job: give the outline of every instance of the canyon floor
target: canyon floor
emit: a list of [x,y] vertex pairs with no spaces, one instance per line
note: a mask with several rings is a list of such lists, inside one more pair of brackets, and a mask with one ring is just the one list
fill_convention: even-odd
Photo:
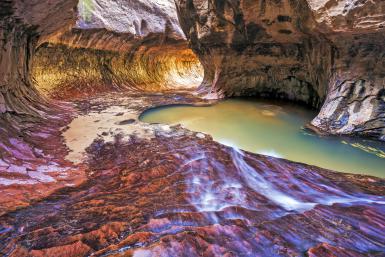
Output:
[[300,256],[385,256],[385,180],[369,176],[340,173],[272,157],[254,154],[219,144],[208,135],[190,131],[180,126],[142,123],[138,116],[148,108],[167,104],[184,103],[204,105],[210,103],[187,92],[154,94],[142,93],[107,93],[59,106],[66,112],[46,118],[51,122],[24,121],[23,135],[30,144],[25,144],[15,135],[2,141],[12,154],[7,161],[13,165],[0,163],[0,168],[4,170],[0,178],[1,209],[0,224],[0,255],[9,256]]
[[[183,104],[207,106],[219,99],[254,97],[300,103],[316,111],[306,123],[309,136],[319,139],[332,136],[339,143],[348,138],[345,144],[382,158],[385,154],[385,0],[274,0],[270,1],[226,0],[0,0],[0,256],[15,257],[152,256],[156,257],[235,256],[342,256],[385,256],[385,165],[381,163],[369,175],[361,175],[372,161],[355,158],[346,151],[334,151],[334,157],[351,165],[362,163],[365,169],[347,169],[345,173],[246,151],[215,141],[215,135],[190,130],[180,125],[145,123],[140,118],[146,110],[164,105]],[[381,148],[348,144],[353,137],[375,141]],[[289,148],[303,149],[313,159],[320,159],[321,154],[312,154],[303,146],[284,144]],[[249,128],[246,122],[238,121],[241,126]],[[284,124],[280,127],[287,132],[289,127]],[[321,144],[311,143],[319,150]],[[239,132],[229,125],[228,130]],[[339,155],[350,159],[345,162]]]

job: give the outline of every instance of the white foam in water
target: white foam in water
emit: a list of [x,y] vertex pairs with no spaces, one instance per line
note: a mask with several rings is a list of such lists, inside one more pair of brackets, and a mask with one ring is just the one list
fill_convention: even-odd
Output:
[[[246,201],[246,196],[242,189],[242,186],[240,182],[226,178],[225,170],[222,164],[211,159],[200,149],[192,149],[192,152],[198,152],[185,163],[181,167],[190,166],[194,161],[197,168],[192,172],[193,177],[188,178],[186,183],[188,186],[188,190],[191,196],[190,201],[191,203],[199,212],[206,213],[208,219],[218,222],[217,214],[205,212],[216,212],[232,206],[244,206]],[[216,170],[211,172],[217,172],[214,181],[207,176],[208,168],[209,164]],[[245,208],[252,208],[252,206],[245,206]]]
[[266,149],[262,150],[256,152],[259,154],[275,157],[278,158],[284,158],[284,156],[280,154],[273,149]]
[[325,137],[319,137],[314,134],[306,132],[302,127],[314,118],[315,113],[298,106],[270,104],[268,102],[252,100],[229,99],[207,107],[197,107],[181,105],[153,109],[141,116],[141,120],[152,123],[175,124],[180,124],[192,131],[208,134],[216,141],[228,146],[233,146],[247,151],[309,164],[336,171],[360,174],[373,175],[379,177],[384,177],[385,153],[384,145],[378,142],[358,139],[343,141],[337,138]]
[[237,148],[236,144],[233,142],[227,139],[219,139],[215,140],[222,144],[233,148]]
[[308,203],[299,201],[288,195],[276,189],[273,184],[272,184],[265,179],[249,165],[246,162],[243,157],[243,152],[234,147],[231,153],[233,160],[234,164],[249,187],[255,191],[263,195],[270,200],[281,206],[285,209],[290,211],[293,210],[302,211],[310,209],[314,207],[316,203]]
[[[274,185],[265,179],[249,165],[245,162],[243,152],[236,148],[233,148],[232,155],[233,161],[237,168],[245,178],[245,182],[253,189],[287,210],[304,211],[312,209],[317,204],[331,205],[337,203],[344,203],[363,202],[370,203],[385,204],[385,201],[377,199],[378,197],[374,200],[369,198],[372,196],[367,196],[368,198],[353,196],[334,188],[329,187],[326,185],[320,185],[337,194],[336,196],[325,197],[325,195],[314,190],[311,190],[319,194],[314,195],[315,201],[311,202],[306,202],[300,201],[276,189]],[[301,185],[301,181],[297,181],[296,185]]]
[[[359,197],[347,194],[339,189],[323,184],[316,185],[326,188],[327,192],[321,192],[309,186],[293,177],[289,177],[290,184],[295,184],[303,189],[292,193],[298,196],[288,194],[277,187],[280,182],[288,184],[288,182],[271,179],[267,179],[247,163],[243,152],[236,147],[232,147],[230,151],[233,163],[238,171],[237,176],[232,176],[225,172],[224,164],[212,158],[205,153],[203,149],[191,149],[191,152],[197,153],[181,166],[190,166],[193,162],[196,169],[192,172],[193,176],[188,179],[187,183],[191,197],[190,201],[199,212],[207,212],[207,218],[217,223],[219,219],[215,212],[221,211],[228,207],[237,206],[252,210],[258,211],[258,203],[247,201],[247,190],[245,186],[263,196],[289,212],[302,212],[310,210],[318,204],[331,205],[337,203],[350,203],[357,202],[385,204],[383,197],[376,197],[368,195],[363,195]],[[209,166],[215,168],[209,172],[215,172],[215,174],[207,174]],[[286,214],[279,211],[272,215],[279,215]],[[309,200],[299,200],[298,197]]]

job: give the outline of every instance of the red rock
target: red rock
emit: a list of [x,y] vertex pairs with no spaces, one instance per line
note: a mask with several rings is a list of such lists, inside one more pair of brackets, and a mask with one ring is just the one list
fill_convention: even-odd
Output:
[[78,257],[84,256],[90,252],[90,248],[86,245],[80,242],[77,242],[72,244],[60,246],[42,250],[35,250],[31,251],[30,256],[37,257],[53,256],[58,257],[65,257],[69,256]]

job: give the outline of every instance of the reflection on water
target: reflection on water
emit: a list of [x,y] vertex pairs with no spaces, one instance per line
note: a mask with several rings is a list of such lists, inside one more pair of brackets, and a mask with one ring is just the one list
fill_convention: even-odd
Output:
[[151,123],[181,124],[191,130],[203,132],[212,135],[215,140],[224,144],[234,146],[251,152],[278,157],[314,165],[338,171],[374,175],[380,177],[385,177],[385,144],[368,140],[329,138],[320,137],[307,132],[301,128],[317,114],[299,106],[282,103],[240,99],[230,99],[208,107],[197,107],[182,105],[160,107],[146,111],[141,117],[143,121]]

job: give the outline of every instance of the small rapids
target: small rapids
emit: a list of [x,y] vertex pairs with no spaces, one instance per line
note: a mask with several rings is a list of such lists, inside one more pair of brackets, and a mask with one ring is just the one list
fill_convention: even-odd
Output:
[[[321,177],[314,173],[301,176],[301,167],[297,166],[299,174],[291,173],[292,167],[284,161],[278,159],[269,165],[263,161],[250,155],[235,147],[228,147],[228,155],[232,162],[221,161],[199,145],[189,147],[189,153],[181,157],[184,161],[179,171],[187,174],[186,179],[187,191],[190,196],[190,202],[198,212],[205,213],[210,221],[216,223],[221,222],[217,212],[224,212],[226,219],[232,218],[236,219],[243,218],[247,221],[247,217],[243,217],[235,210],[240,209],[261,212],[267,212],[272,219],[292,213],[301,213],[312,209],[317,205],[332,205],[338,203],[349,205],[356,203],[372,203],[385,205],[385,198],[357,193],[350,194],[336,185],[322,182]],[[252,161],[253,166],[247,162]]]
[[[70,134],[74,141],[67,140],[70,149],[78,150],[87,161],[87,179],[81,184],[55,191],[47,198],[4,215],[0,221],[0,256],[27,256],[24,252],[34,256],[67,256],[69,252],[77,256],[182,256],[311,256],[312,252],[331,250],[335,256],[381,255],[384,251],[385,200],[382,179],[368,176],[349,175],[283,159],[254,154],[240,149],[235,143],[220,144],[204,134],[174,126],[158,124],[146,124],[138,120],[138,115],[150,104],[154,106],[160,103],[174,104],[174,95],[164,101],[165,96],[153,95],[141,99],[135,95],[123,98],[114,97],[98,99],[83,107],[88,109],[83,116],[76,118],[66,133],[66,140]],[[271,107],[262,114],[268,117],[287,112],[289,108]],[[84,134],[84,129],[95,140],[85,149],[88,139],[76,136]],[[214,116],[221,117],[219,112]]]

